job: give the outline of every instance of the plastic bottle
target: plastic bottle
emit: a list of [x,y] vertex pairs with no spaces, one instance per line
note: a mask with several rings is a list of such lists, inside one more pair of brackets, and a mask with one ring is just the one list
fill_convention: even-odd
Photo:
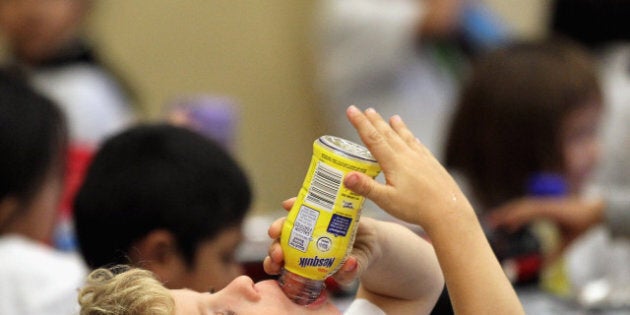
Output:
[[325,287],[325,280],[339,268],[351,250],[364,198],[343,187],[343,178],[351,171],[360,171],[374,178],[380,171],[380,167],[366,148],[352,142],[332,136],[322,136],[313,143],[313,156],[306,176],[295,203],[285,221],[281,235],[281,245],[283,249],[285,265],[278,281],[285,294],[294,302],[301,305],[310,304],[318,298]]
[[[494,251],[510,281],[517,286],[534,285],[542,281],[544,286],[546,281],[552,280],[554,284],[549,286],[548,290],[557,293],[562,292],[558,275],[563,273],[558,270],[544,269],[543,264],[544,257],[550,252],[552,247],[557,243],[557,233],[551,223],[543,221],[539,221],[525,226],[516,231],[507,231],[500,229],[492,232],[489,238]],[[533,174],[526,183],[527,195],[535,197],[553,197],[566,195],[567,187],[564,178],[558,174],[541,172]],[[552,267],[557,268],[562,265]]]
[[[571,292],[571,287],[567,276],[566,265],[562,257],[556,257],[541,270],[541,275],[540,284],[543,289],[553,294],[564,297],[568,296]],[[566,195],[568,191],[567,184],[563,176],[553,173],[538,173],[531,177],[528,184],[528,191],[531,196],[540,197],[561,197]],[[549,221],[542,220],[534,223],[534,232],[541,241],[543,253],[548,259],[553,255],[557,248],[559,243],[559,233],[555,225]]]

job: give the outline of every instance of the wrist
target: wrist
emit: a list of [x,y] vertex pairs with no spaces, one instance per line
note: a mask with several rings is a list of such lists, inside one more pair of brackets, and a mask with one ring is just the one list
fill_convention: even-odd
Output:
[[426,216],[420,225],[431,239],[442,234],[451,234],[453,230],[464,230],[462,231],[481,229],[481,226],[478,220],[478,218],[471,205],[467,202],[455,203],[445,206],[437,211],[434,211],[432,216]]

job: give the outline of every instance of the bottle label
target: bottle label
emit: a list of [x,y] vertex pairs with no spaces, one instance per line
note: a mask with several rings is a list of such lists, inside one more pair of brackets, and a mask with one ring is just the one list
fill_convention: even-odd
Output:
[[[308,171],[295,203],[284,224],[281,237],[281,243],[285,257],[285,269],[293,273],[312,280],[323,280],[337,270],[351,249],[364,198],[345,188],[343,181],[344,176],[351,171],[360,171],[374,178],[380,171],[380,167],[371,157],[366,149],[342,139],[327,136],[326,140],[330,141],[339,146],[331,146],[321,141],[323,137],[315,141],[313,155]],[[346,151],[338,144],[351,146],[351,150]],[[364,156],[357,157],[357,154],[362,154],[362,149],[366,152]]]

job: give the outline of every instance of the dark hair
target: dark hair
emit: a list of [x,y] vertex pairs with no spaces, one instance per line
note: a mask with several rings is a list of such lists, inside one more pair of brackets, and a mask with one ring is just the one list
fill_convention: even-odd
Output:
[[65,157],[67,145],[67,133],[64,116],[53,102],[37,93],[19,78],[6,72],[0,71],[0,201],[11,196],[16,198],[20,204],[19,210],[6,216],[4,222],[0,222],[0,231],[30,205],[35,194],[39,191],[50,171],[54,169],[62,176],[65,166]]
[[190,130],[165,124],[141,125],[129,129],[107,140],[92,161],[83,184],[75,200],[75,221],[80,250],[89,266],[94,268],[112,264],[129,263],[127,256],[133,243],[141,239],[153,230],[164,229],[173,233],[183,257],[190,267],[194,261],[195,253],[200,242],[211,239],[227,228],[241,224],[252,200],[250,187],[246,175],[233,158],[212,140]]
[[603,45],[615,42],[625,42],[630,40],[630,29],[628,26],[628,19],[630,16],[630,1],[624,0],[555,0],[552,5],[551,12],[550,25],[551,33],[568,37],[592,48],[597,48]]
[[446,166],[464,175],[470,182],[474,196],[480,203],[481,208],[490,208],[508,200],[524,195],[526,181],[534,172],[549,171],[564,172],[564,157],[562,153],[559,132],[562,123],[568,114],[590,102],[601,103],[601,94],[594,67],[587,52],[575,43],[561,39],[516,43],[488,54],[475,63],[469,81],[465,84],[451,124],[446,144]]

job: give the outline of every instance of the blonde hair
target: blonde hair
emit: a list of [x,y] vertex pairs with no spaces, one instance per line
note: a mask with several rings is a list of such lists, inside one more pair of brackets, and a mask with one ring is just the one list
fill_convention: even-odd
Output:
[[155,277],[150,271],[126,266],[117,266],[110,269],[100,268],[95,270],[88,275],[86,284],[79,292],[78,300],[81,307],[80,315],[139,315],[143,314],[160,315],[170,315],[174,314],[175,303],[170,293]]

